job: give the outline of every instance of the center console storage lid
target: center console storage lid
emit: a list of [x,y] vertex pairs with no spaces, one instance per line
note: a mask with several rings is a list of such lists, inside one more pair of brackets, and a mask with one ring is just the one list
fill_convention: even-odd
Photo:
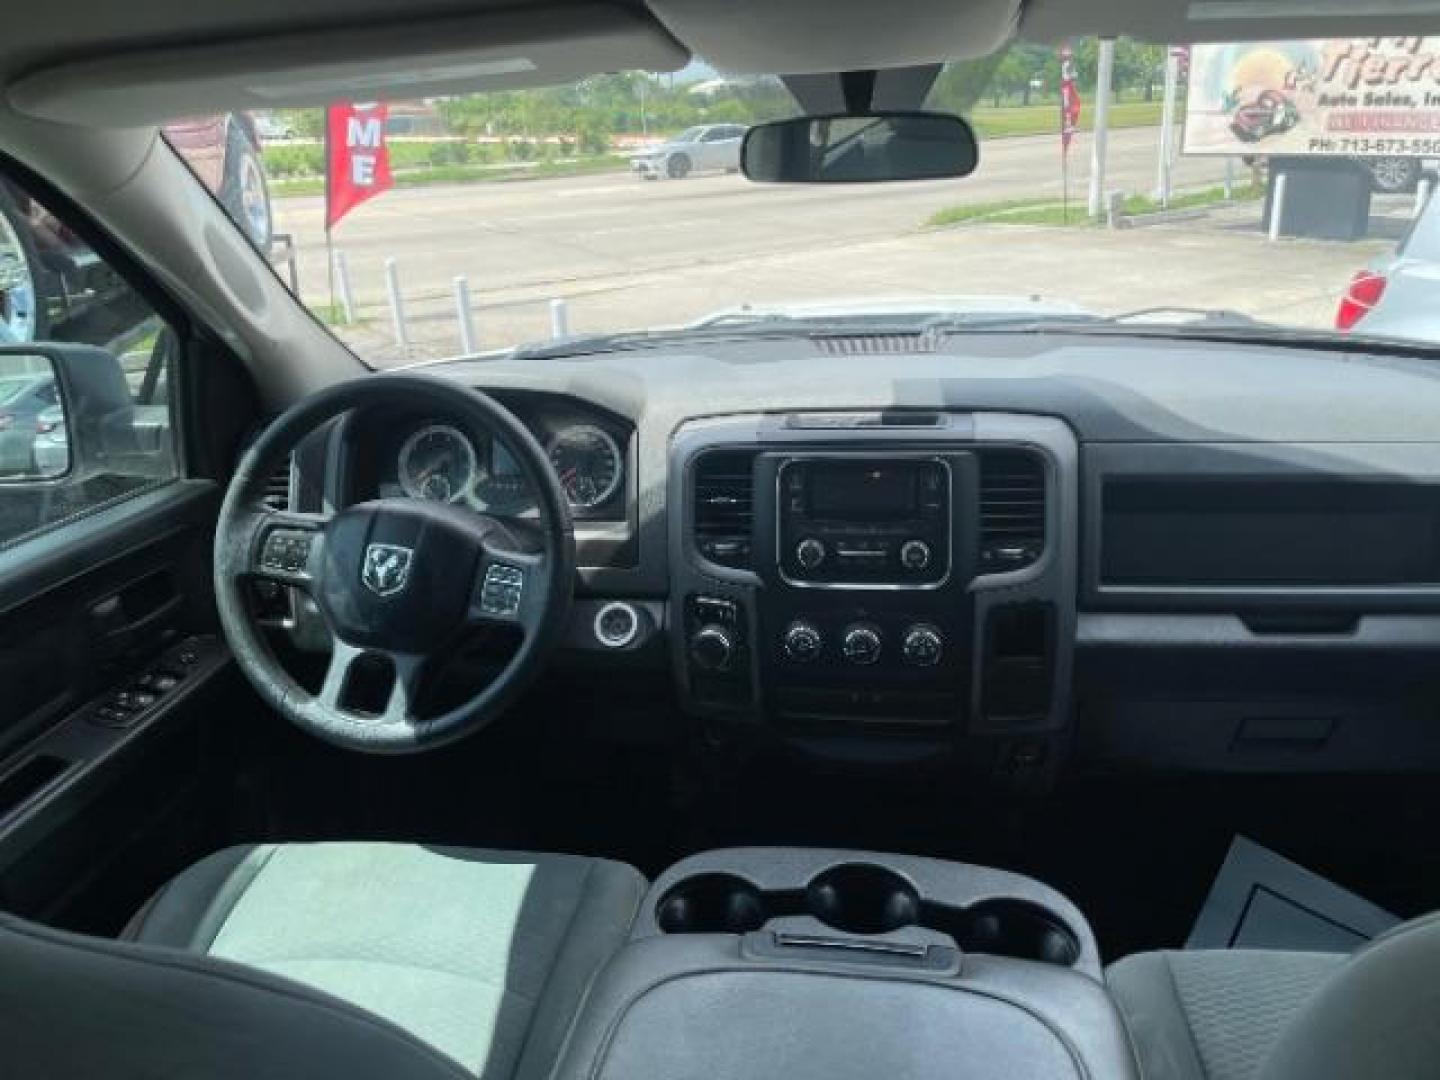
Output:
[[966,957],[963,973],[931,974],[825,960],[763,959],[736,934],[702,934],[651,938],[631,943],[602,973],[574,1030],[556,1080],[873,1080],[884,1077],[925,1080],[1059,1080],[1099,1077],[1133,1080],[1135,1076],[1123,1027],[1102,985],[1074,970],[980,956]]

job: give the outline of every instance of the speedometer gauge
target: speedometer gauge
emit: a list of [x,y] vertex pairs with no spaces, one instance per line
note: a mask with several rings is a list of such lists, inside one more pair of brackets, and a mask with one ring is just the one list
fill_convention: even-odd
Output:
[[572,507],[583,509],[593,509],[611,498],[619,487],[623,474],[623,461],[617,443],[607,432],[593,425],[576,425],[559,430],[548,446],[548,456]]
[[421,428],[410,435],[400,449],[398,460],[398,479],[403,490],[409,497],[442,502],[455,502],[464,497],[476,479],[477,459],[474,447],[468,438],[454,426],[436,424]]

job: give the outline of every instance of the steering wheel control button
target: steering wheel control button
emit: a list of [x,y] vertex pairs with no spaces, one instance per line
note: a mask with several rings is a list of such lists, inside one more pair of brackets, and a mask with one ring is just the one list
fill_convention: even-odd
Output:
[[932,559],[932,554],[929,545],[922,540],[912,539],[904,542],[900,549],[899,555],[902,566],[908,571],[919,572],[928,568]]
[[524,572],[518,568],[502,564],[493,564],[487,568],[482,586],[480,607],[483,614],[500,617],[512,617],[518,613],[524,589]]
[[267,535],[262,549],[261,566],[267,570],[289,573],[299,573],[304,571],[308,563],[311,549],[311,534],[295,530],[275,529]]
[[880,658],[883,646],[880,631],[870,624],[852,624],[844,633],[842,640],[842,652],[846,662],[859,666],[869,666],[875,664]]
[[907,629],[902,642],[902,656],[905,663],[915,667],[932,667],[938,664],[943,654],[943,638],[937,629],[927,624],[917,624]]
[[818,538],[808,537],[801,540],[797,545],[795,555],[796,561],[801,568],[811,570],[818,568],[825,560],[827,553],[825,546]]
[[717,673],[727,671],[733,662],[735,653],[735,643],[730,631],[720,625],[708,624],[700,628],[692,638],[689,650],[691,658],[696,667],[706,672]]
[[798,620],[791,623],[784,633],[782,641],[786,657],[795,663],[809,663],[819,659],[823,648],[823,638],[818,628],[810,622]]
[[632,605],[622,602],[606,603],[597,613],[593,625],[594,634],[599,642],[609,648],[618,649],[628,646],[635,640],[639,631],[639,614]]

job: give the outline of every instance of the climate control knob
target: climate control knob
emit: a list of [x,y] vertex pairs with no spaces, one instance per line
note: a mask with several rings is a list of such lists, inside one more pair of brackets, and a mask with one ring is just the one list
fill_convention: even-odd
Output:
[[802,620],[791,623],[784,633],[782,640],[785,653],[789,660],[799,663],[809,663],[819,658],[823,645],[823,639],[819,630],[814,624]]
[[879,629],[870,624],[858,623],[847,628],[842,639],[842,652],[847,662],[862,666],[872,665],[878,661],[882,650],[882,638]]
[[927,624],[916,624],[907,630],[902,641],[902,656],[906,664],[918,667],[931,667],[938,664],[943,654],[943,639],[938,629]]
[[827,552],[823,542],[813,537],[808,537],[801,540],[797,545],[795,553],[796,560],[800,567],[807,570],[815,569],[825,560]]
[[714,624],[709,624],[699,628],[692,637],[689,646],[689,654],[696,667],[708,672],[723,672],[729,669],[734,658],[735,650],[734,641],[729,630],[722,626]]
[[917,572],[925,570],[931,563],[932,554],[929,545],[920,539],[912,539],[904,542],[901,547],[899,553],[901,565],[907,570]]

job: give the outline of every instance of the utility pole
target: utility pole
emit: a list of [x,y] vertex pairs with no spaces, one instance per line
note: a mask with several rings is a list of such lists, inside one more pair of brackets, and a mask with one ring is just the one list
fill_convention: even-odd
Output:
[[1099,40],[1091,156],[1090,182],[1088,196],[1088,214],[1093,220],[1104,211],[1106,160],[1108,145],[1108,128],[1115,43],[1111,37]]
[[1168,207],[1172,184],[1172,168],[1174,159],[1173,134],[1179,78],[1179,54],[1171,46],[1167,51],[1157,174],[1156,198],[1162,208]]

